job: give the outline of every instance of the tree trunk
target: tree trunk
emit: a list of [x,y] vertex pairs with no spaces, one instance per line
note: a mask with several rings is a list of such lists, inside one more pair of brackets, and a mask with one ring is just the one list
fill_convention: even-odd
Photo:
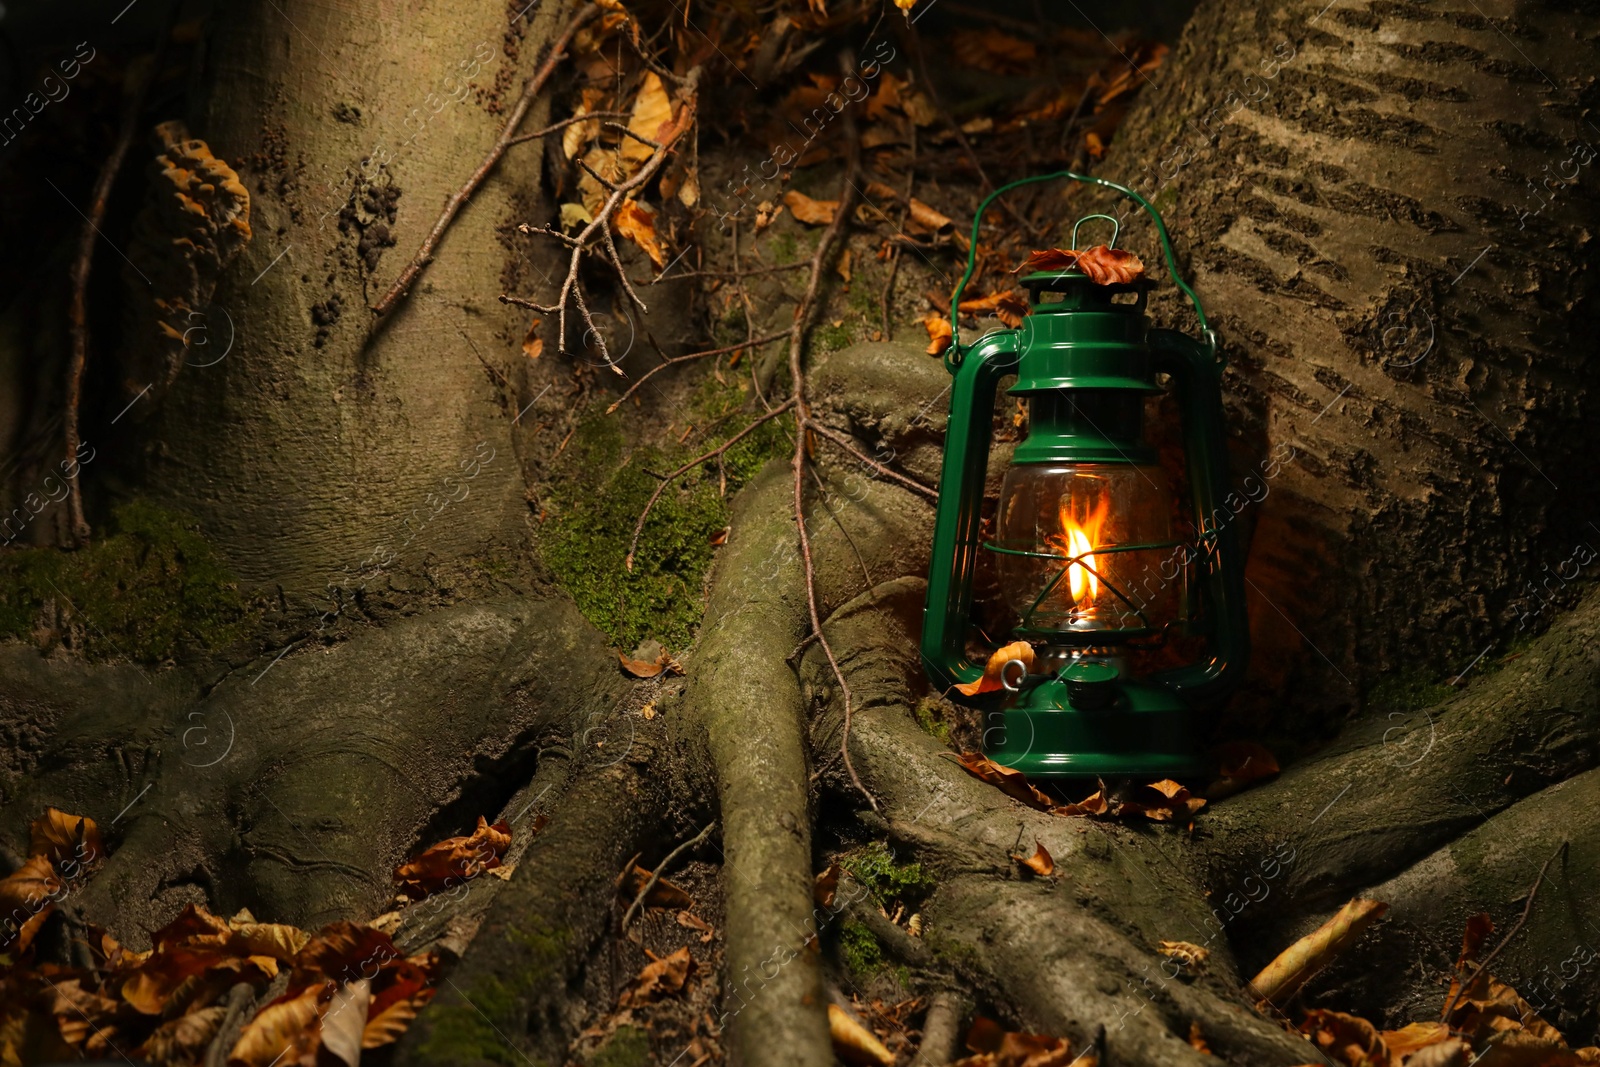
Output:
[[[1105,174],[1137,188],[1163,212],[1200,295],[1215,314],[1232,364],[1228,377],[1236,482],[1265,501],[1243,509],[1254,533],[1249,565],[1256,660],[1270,689],[1349,709],[1377,677],[1453,678],[1493,641],[1499,650],[1542,629],[1578,595],[1568,583],[1594,542],[1595,465],[1582,461],[1598,372],[1586,355],[1597,320],[1587,244],[1600,215],[1590,167],[1600,131],[1593,116],[1593,17],[1556,5],[1510,2],[1460,12],[1415,3],[1306,3],[1202,3],[1168,64],[1156,72],[1120,132]],[[1261,477],[1275,456],[1293,455],[1275,480]],[[1169,301],[1165,315],[1181,326],[1193,321]]]

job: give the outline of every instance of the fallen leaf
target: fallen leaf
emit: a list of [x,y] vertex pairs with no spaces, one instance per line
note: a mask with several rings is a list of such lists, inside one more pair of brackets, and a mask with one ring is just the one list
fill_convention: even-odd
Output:
[[521,345],[523,353],[530,359],[537,359],[542,355],[544,344],[543,339],[536,335],[542,320],[535,317],[529,326]]
[[1175,781],[1168,779],[1137,788],[1131,798],[1115,803],[1113,815],[1141,814],[1154,821],[1170,821],[1176,816],[1191,817],[1207,804],[1204,798],[1192,796],[1186,787]]
[[29,856],[46,855],[53,863],[62,864],[72,859],[87,868],[93,868],[104,858],[105,850],[97,826],[91,818],[68,814],[53,807],[47,807],[45,813],[30,824]]
[[[652,908],[683,909],[691,908],[694,903],[692,896],[679,886],[661,877],[651,889],[644,902],[644,906]],[[625,873],[622,883],[624,893],[629,902],[636,898],[654,873],[635,864]]]
[[[23,916],[23,927],[30,923],[42,923],[38,916],[54,908],[53,900],[64,888],[63,881],[56,873],[49,856],[44,854],[30,855],[21,867],[0,881],[0,912],[15,922],[18,915]],[[20,939],[21,930],[19,926],[17,934],[1,934],[0,949],[11,951],[11,942]]]
[[938,236],[946,236],[954,233],[955,225],[953,220],[919,199],[912,197],[909,202],[908,228],[920,230]]
[[1025,641],[1017,641],[1001,647],[990,656],[979,679],[956,685],[954,689],[967,696],[974,696],[1003,689],[1002,673],[1011,662],[1020,662],[1028,672],[1032,670],[1035,654],[1032,645]]
[[768,201],[762,201],[757,206],[757,213],[753,223],[755,232],[759,233],[772,224],[785,210],[782,205],[775,205]]
[[693,961],[686,945],[665,958],[649,953],[652,961],[643,968],[630,987],[623,992],[618,1005],[625,1007],[639,1005],[674,994],[682,990],[693,967]]
[[1015,328],[1021,324],[1023,317],[1029,312],[1029,304],[1025,295],[1014,289],[996,291],[979,298],[964,300],[959,304],[959,311],[965,315],[987,311],[992,313],[1003,321],[1008,327]]
[[1036,852],[1031,856],[1026,858],[1019,856],[1012,857],[1025,867],[1041,877],[1048,877],[1054,872],[1054,861],[1050,854],[1041,843],[1036,840]]
[[1423,1048],[1441,1043],[1450,1037],[1449,1027],[1445,1023],[1434,1021],[1413,1022],[1398,1030],[1384,1031],[1380,1034],[1391,1055],[1403,1058]]
[[338,986],[320,1020],[320,1040],[324,1049],[349,1067],[358,1067],[363,1046],[363,1037],[371,1000],[371,980],[363,978]]
[[560,226],[563,231],[570,231],[593,222],[593,217],[589,209],[585,204],[577,202],[567,202],[560,205]]
[[498,866],[511,841],[510,826],[502,821],[491,825],[480,815],[477,829],[469,836],[449,838],[434,845],[396,869],[394,876],[402,892],[412,899],[421,899],[432,893],[455,884],[460,884]]
[[1219,800],[1235,794],[1254,782],[1277,775],[1280,769],[1277,760],[1270,751],[1256,742],[1236,741],[1219,746],[1214,752],[1218,765],[1219,778],[1208,787],[1206,794],[1210,800]]
[[[622,158],[617,150],[596,145],[590,148],[583,158],[584,164],[600,176],[614,183],[622,181],[626,176]],[[580,171],[577,182],[582,207],[592,220],[594,213],[600,210],[610,195],[610,191],[586,171]]]
[[676,194],[680,202],[689,208],[693,208],[700,202],[700,186],[698,168],[693,166],[685,168],[683,180],[677,189]]
[[[628,125],[629,132],[652,141],[660,142],[662,128],[672,123],[672,105],[660,77],[652,71],[647,73],[636,97]],[[630,164],[630,172],[650,158],[655,150],[634,137],[623,137],[620,149],[622,158]]]
[[841,278],[846,284],[850,283],[852,275],[851,268],[852,255],[850,249],[847,248],[842,251],[835,269]]
[[653,720],[658,713],[654,701],[650,701],[643,707],[639,710],[639,715],[647,721]]
[[634,677],[646,679],[653,678],[665,673],[681,676],[684,672],[683,667],[663,649],[655,661],[635,660],[619,653],[619,660],[623,669]]
[[699,942],[703,944],[711,941],[715,934],[714,928],[692,912],[687,910],[680,910],[676,916],[676,921],[680,926],[700,932]]
[[807,225],[828,225],[833,222],[839,208],[839,200],[816,200],[796,190],[790,190],[783,196],[783,201],[795,219]]
[[1189,1026],[1188,1043],[1195,1049],[1203,1054],[1212,1055],[1212,1051],[1204,1038],[1202,1030],[1198,1021],[1194,1019]]
[[837,864],[831,864],[814,877],[813,894],[814,902],[825,908],[831,907],[836,894],[842,868]]
[[1143,276],[1145,266],[1137,254],[1101,245],[1083,250],[1076,250],[1055,248],[1031,252],[1025,262],[1010,273],[1054,272],[1072,270],[1082,271],[1094,283],[1104,285],[1130,282]]
[[1090,158],[1096,160],[1103,158],[1105,151],[1105,146],[1103,140],[1097,132],[1091,130],[1085,134],[1085,149]]
[[957,756],[951,753],[943,754],[955,760],[971,775],[997,787],[1007,795],[1031,807],[1041,810],[1051,810],[1055,802],[1029,783],[1023,773],[996,763],[977,753],[968,752]]
[[[563,131],[561,145],[564,156],[569,160],[576,158],[585,147],[598,136],[600,129],[600,119],[592,119],[584,122],[575,122]],[[596,88],[584,88],[581,93],[581,101],[571,117],[576,118],[591,113],[604,97],[606,91]]]
[[313,985],[294,995],[287,994],[267,1006],[246,1025],[229,1055],[229,1067],[269,1067],[276,1065],[298,1064],[313,1057],[319,1045],[318,1022],[322,1013],[321,998],[325,990],[324,985]]
[[1188,942],[1161,940],[1158,945],[1162,954],[1179,963],[1187,970],[1197,971],[1204,967],[1209,957],[1209,949]]
[[1348,902],[1331,918],[1316,930],[1292,944],[1267,965],[1250,983],[1258,999],[1269,1002],[1286,999],[1296,991],[1314,974],[1360,937],[1369,925],[1384,914],[1388,904],[1357,897]]
[[382,966],[374,980],[373,993],[362,1038],[362,1049],[371,1049],[392,1043],[405,1031],[409,1024],[435,995],[433,984],[439,964],[435,957],[427,956],[391,961]]
[[1310,1010],[1300,1028],[1326,1055],[1338,1057],[1351,1067],[1398,1067],[1398,1060],[1393,1058],[1375,1027],[1364,1019],[1344,1013],[1320,1009]]
[[612,221],[619,235],[634,242],[646,253],[659,269],[665,266],[666,258],[655,229],[655,216],[643,208],[634,200],[629,199],[622,202],[613,212]]
[[836,1054],[847,1063],[891,1067],[895,1062],[895,1057],[872,1032],[852,1015],[837,1005],[830,1002],[828,1006],[828,1016],[833,1047]]
[[922,322],[929,335],[930,343],[925,351],[929,355],[939,356],[951,345],[953,338],[952,327],[948,318],[937,312],[933,312],[923,317]]
[[214,1006],[180,1016],[157,1027],[132,1053],[153,1064],[174,1066],[194,1062],[208,1047],[226,1015],[226,1007]]

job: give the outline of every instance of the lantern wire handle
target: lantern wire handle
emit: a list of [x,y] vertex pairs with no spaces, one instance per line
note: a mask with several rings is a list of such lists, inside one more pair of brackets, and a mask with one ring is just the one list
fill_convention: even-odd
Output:
[[1113,223],[1113,231],[1111,239],[1107,244],[1107,248],[1115,248],[1117,240],[1120,234],[1120,222],[1114,217],[1110,215],[1097,213],[1084,216],[1077,220],[1073,228],[1071,238],[1073,251],[1077,250],[1078,231],[1082,224],[1093,219],[1104,219]]
[[[1226,357],[1220,353],[1216,331],[1209,324],[1199,298],[1179,273],[1167,228],[1159,213],[1146,199],[1133,189],[1100,177],[1068,171],[1062,171],[1019,179],[998,188],[983,200],[974,218],[965,271],[952,296],[950,308],[952,340],[945,366],[953,372],[961,357],[959,338],[959,308],[961,297],[975,270],[981,218],[993,201],[1010,190],[1033,183],[1065,179],[1106,187],[1135,201],[1150,216],[1157,230],[1172,280],[1188,298],[1195,310],[1205,346],[1222,364]],[[1076,225],[1072,241],[1076,247]]]

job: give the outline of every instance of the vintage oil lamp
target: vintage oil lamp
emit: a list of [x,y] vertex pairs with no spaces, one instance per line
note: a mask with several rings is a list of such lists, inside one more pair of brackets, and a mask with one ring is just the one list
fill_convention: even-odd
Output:
[[[984,670],[973,654],[973,585],[981,551],[994,552],[999,591],[1015,618],[1013,637],[1034,649],[1031,666],[1021,655],[1002,664],[1000,691],[970,699],[989,711],[984,750],[992,760],[1038,778],[1199,778],[1210,772],[1201,748],[1200,713],[1236,683],[1249,652],[1240,555],[1227,511],[1217,509],[1229,492],[1220,383],[1224,362],[1199,300],[1178,274],[1165,225],[1156,210],[1133,190],[1096,177],[1060,172],[1010,183],[985,199],[974,221],[967,268],[951,302],[952,342],[944,357],[953,382],[920,652],[933,679],[945,686],[978,681]],[[1018,328],[989,333],[967,346],[959,342],[958,303],[974,268],[979,220],[996,197],[1023,184],[1066,178],[1107,187],[1133,200],[1153,219],[1173,281],[1194,305],[1203,342],[1173,330],[1151,329],[1144,311],[1152,280],[1100,285],[1075,268],[1024,275],[1032,306]],[[1165,391],[1157,379],[1164,374],[1181,414],[1194,537],[1173,538],[1174,493],[1143,431],[1144,400]],[[1015,374],[1008,391],[1028,404],[1027,436],[1018,444],[1002,485],[992,538],[980,534],[980,517],[998,386]],[[1134,677],[1129,664],[1144,649],[1181,635],[1201,651],[1193,662]]]

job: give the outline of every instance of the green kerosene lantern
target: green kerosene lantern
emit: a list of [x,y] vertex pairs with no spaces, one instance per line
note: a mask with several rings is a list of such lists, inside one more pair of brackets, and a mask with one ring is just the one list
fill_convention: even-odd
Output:
[[[1014,638],[1033,648],[1032,663],[1012,658],[1000,669],[1001,691],[970,699],[988,712],[984,752],[996,762],[1039,778],[1200,778],[1211,771],[1202,749],[1199,713],[1238,682],[1249,650],[1241,558],[1228,512],[1218,508],[1229,492],[1220,383],[1224,361],[1197,297],[1178,275],[1165,225],[1154,208],[1136,192],[1103,179],[1064,172],[1013,182],[985,199],[974,222],[967,269],[952,301],[952,341],[944,361],[954,377],[920,651],[931,676],[943,686],[977,682],[984,671],[973,655],[973,583],[981,552],[993,552],[1000,593],[1012,613]],[[966,347],[959,343],[958,305],[974,266],[979,220],[996,197],[1023,184],[1068,178],[1109,188],[1135,201],[1154,221],[1173,281],[1192,302],[1204,341],[1150,326],[1144,310],[1153,281],[1098,284],[1075,268],[1024,275],[1032,306],[1018,328],[992,332]],[[1194,539],[1173,537],[1174,492],[1142,430],[1145,399],[1170,389],[1181,411]],[[1028,429],[1004,478],[991,538],[980,534],[980,516],[998,386],[1010,374],[1017,378],[1007,391],[1028,403]],[[1182,634],[1203,650],[1193,662],[1135,678],[1129,665],[1144,650]]]

